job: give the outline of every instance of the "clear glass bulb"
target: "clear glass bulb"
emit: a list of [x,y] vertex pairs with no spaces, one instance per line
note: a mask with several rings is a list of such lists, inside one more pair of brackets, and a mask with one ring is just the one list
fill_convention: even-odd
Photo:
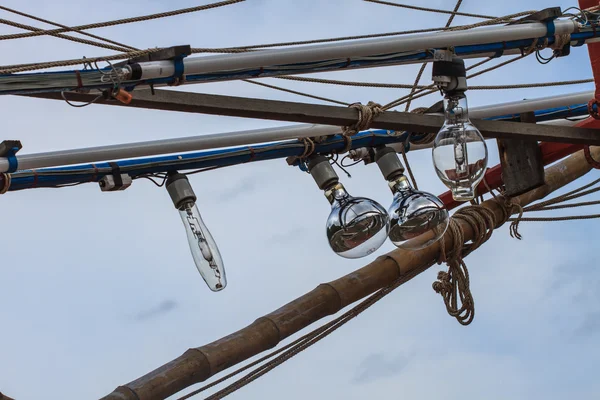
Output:
[[385,209],[378,203],[370,199],[350,196],[343,186],[338,183],[324,192],[333,207],[327,220],[326,227],[327,236],[330,246],[335,253],[343,257],[352,259],[364,257],[376,251],[385,241],[388,235],[389,227],[389,218]]
[[475,188],[483,178],[487,165],[488,158],[486,145],[484,139],[478,129],[469,121],[467,99],[463,93],[447,95],[444,99],[445,122],[435,139],[433,145],[433,161],[436,172],[445,185],[451,189],[454,199],[458,201],[467,201],[475,198]]
[[212,291],[219,291],[225,288],[227,282],[223,262],[220,253],[216,244],[208,229],[201,218],[199,210],[192,200],[183,204],[179,210],[186,232],[192,255],[197,268],[206,283]]
[[420,249],[431,245],[443,236],[449,224],[449,215],[440,199],[431,194],[415,190],[409,185],[407,178],[403,176],[389,184],[394,194],[394,199],[389,209],[390,223],[389,239],[398,247],[414,250]]

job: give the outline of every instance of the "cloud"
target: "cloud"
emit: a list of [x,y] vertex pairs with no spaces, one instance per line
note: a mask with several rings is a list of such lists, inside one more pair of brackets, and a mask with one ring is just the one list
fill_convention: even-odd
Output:
[[178,308],[178,304],[176,301],[168,299],[163,301],[154,307],[140,312],[135,315],[134,318],[136,321],[141,322],[159,317],[169,313],[173,311]]
[[400,374],[403,369],[408,365],[412,357],[401,354],[394,356],[389,354],[379,353],[368,355],[362,362],[361,362],[353,378],[353,383],[360,384],[374,381],[378,379],[388,378]]
[[[1,196],[5,229],[0,234],[4,249],[1,266],[0,319],[5,327],[0,345],[0,388],[10,397],[28,399],[60,397],[65,400],[97,398],[175,358],[189,347],[201,346],[233,332],[317,286],[359,268],[392,248],[388,243],[379,253],[362,260],[345,260],[333,255],[325,239],[324,226],[330,207],[310,176],[277,160],[221,169],[191,176],[200,209],[225,259],[229,288],[216,294],[207,289],[192,261],[179,218],[165,190],[141,181],[122,193],[101,193],[97,185],[14,192]],[[342,329],[234,395],[231,399],[387,398],[399,393],[408,399],[497,399],[591,397],[599,390],[594,368],[600,356],[591,343],[600,339],[598,297],[590,295],[599,285],[595,258],[597,220],[551,225],[522,224],[523,242],[509,239],[506,226],[467,260],[477,309],[475,323],[465,328],[448,316],[441,300],[430,288],[439,266],[407,283]],[[252,0],[214,11],[101,30],[102,35],[141,48],[188,43],[196,47],[217,47],[375,33],[443,26],[448,16],[396,9],[355,0]],[[98,106],[75,109],[61,102],[1,95],[5,139],[21,139],[28,153],[279,126],[282,122]],[[5,0],[3,5],[72,25],[197,5],[198,1],[120,1],[66,0]],[[551,81],[568,74],[570,80],[591,77],[587,50],[582,47],[573,49],[571,55],[540,67],[532,57],[473,80],[472,85]],[[6,65],[111,53],[49,37],[0,42]],[[268,83],[345,101],[392,101],[407,91],[312,84],[266,79]],[[375,165],[351,167],[352,179],[339,175],[353,196],[368,196],[388,206],[391,194]],[[412,84],[419,65],[315,74],[320,78]],[[293,101],[311,100],[241,82],[182,86],[181,90]],[[471,106],[584,90],[566,86],[558,88],[467,92]],[[546,1],[465,2],[464,11],[498,15],[548,6]],[[430,151],[408,153],[421,189],[437,193],[445,191],[432,168]],[[454,1],[430,0],[426,6],[452,9]],[[416,100],[413,107],[432,105],[438,94]],[[489,142],[491,163],[498,161],[493,142]],[[11,16],[18,21],[42,27],[39,23]],[[475,20],[461,17],[455,23],[470,23]],[[454,383],[469,378],[466,388]],[[426,72],[421,83],[430,83]],[[551,286],[558,278],[564,285]]]

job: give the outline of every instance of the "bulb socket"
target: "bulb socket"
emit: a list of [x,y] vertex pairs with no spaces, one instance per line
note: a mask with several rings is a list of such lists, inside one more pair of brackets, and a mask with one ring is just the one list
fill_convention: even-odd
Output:
[[333,186],[339,182],[339,178],[337,174],[333,168],[330,164],[328,159],[321,155],[317,155],[309,157],[307,165],[309,172],[321,190],[325,190]]
[[444,93],[450,93],[463,92],[468,89],[466,77],[466,69],[464,60],[456,56],[452,56],[451,60],[444,58],[434,61],[432,68],[432,79]]
[[375,160],[381,172],[386,180],[390,181],[394,180],[403,175],[405,170],[396,152],[392,148],[385,146],[380,146],[375,149]]
[[185,204],[189,202],[196,202],[197,198],[187,177],[179,172],[169,172],[166,183],[166,188],[174,204],[175,208],[180,209]]

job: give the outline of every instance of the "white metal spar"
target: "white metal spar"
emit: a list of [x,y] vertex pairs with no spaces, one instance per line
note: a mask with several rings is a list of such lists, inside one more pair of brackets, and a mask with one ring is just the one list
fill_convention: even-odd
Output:
[[[141,157],[182,152],[196,151],[293,139],[337,134],[341,131],[339,127],[322,125],[295,124],[286,126],[263,129],[159,140],[86,148],[20,155],[16,156],[20,170],[61,166],[129,158]],[[527,100],[472,108],[470,113],[477,118],[486,118],[496,116],[571,105],[585,103],[594,96],[594,91],[587,91],[537,99]],[[7,158],[0,157],[0,172],[7,172],[9,168],[9,162]]]
[[[544,23],[530,22],[521,24],[461,31],[439,32],[398,37],[360,40],[344,43],[326,44],[268,50],[262,50],[244,53],[185,58],[183,62],[185,75],[205,74],[254,69],[264,67],[325,61],[339,59],[348,59],[378,55],[417,51],[427,49],[454,46],[484,44],[508,41],[539,38],[547,36],[549,27]],[[141,69],[141,79],[149,79],[169,77],[175,75],[174,61],[139,62]],[[555,20],[555,35],[569,34],[577,31],[579,25],[573,20]]]

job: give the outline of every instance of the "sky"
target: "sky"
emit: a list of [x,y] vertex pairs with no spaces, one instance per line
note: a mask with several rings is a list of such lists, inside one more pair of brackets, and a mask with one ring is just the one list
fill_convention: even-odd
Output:
[[[188,348],[199,347],[239,329],[317,286],[353,271],[394,248],[390,242],[363,260],[344,260],[331,252],[324,236],[329,204],[310,176],[278,160],[228,168],[190,176],[201,213],[218,244],[226,266],[228,287],[216,294],[205,286],[193,263],[181,221],[165,190],[142,180],[123,192],[102,193],[95,184],[59,189],[41,189],[10,192],[0,198],[3,212],[0,312],[2,335],[0,342],[0,391],[17,399],[59,398],[64,400],[98,398],[179,356]],[[593,220],[540,225],[521,223],[522,242],[509,238],[507,226],[497,230],[491,240],[467,259],[476,309],[475,321],[466,328],[447,315],[441,298],[430,288],[441,266],[431,268],[325,339],[237,393],[231,399],[373,398],[463,399],[598,398],[599,392],[600,294]],[[197,47],[225,47],[444,26],[446,16],[388,7],[355,0],[250,0],[233,6],[160,20],[96,30],[97,34],[141,48],[187,44]],[[2,96],[3,139],[20,139],[27,153],[287,125],[281,122],[100,106],[77,109],[56,101]],[[139,15],[198,5],[193,1],[4,0],[3,5],[70,25]],[[472,80],[471,84],[485,85],[580,79],[592,77],[586,48],[573,48],[571,55],[541,66],[532,57]],[[107,51],[49,37],[0,42],[4,65],[111,54]],[[264,82],[349,102],[387,102],[407,93],[400,90],[340,87],[268,79]],[[339,174],[350,194],[371,197],[387,207],[393,198],[375,165],[351,168],[352,179]],[[470,105],[475,106],[594,89],[589,84],[570,87],[468,92]],[[295,101],[314,101],[239,81],[189,86],[179,90]],[[319,74],[315,77],[412,84],[418,65]],[[465,0],[460,10],[499,16],[553,5],[576,6],[569,2],[518,1],[488,2]],[[445,188],[435,175],[428,149],[408,155],[422,189],[439,195]],[[452,10],[453,0],[415,2],[411,3]],[[433,105],[438,95],[417,100],[413,107]],[[488,141],[491,166],[498,162],[494,141]],[[565,191],[597,178],[594,171]],[[2,18],[44,26],[3,12]],[[457,16],[455,24],[471,23],[475,20]],[[0,34],[19,31],[2,26]],[[431,78],[427,68],[423,84]]]

